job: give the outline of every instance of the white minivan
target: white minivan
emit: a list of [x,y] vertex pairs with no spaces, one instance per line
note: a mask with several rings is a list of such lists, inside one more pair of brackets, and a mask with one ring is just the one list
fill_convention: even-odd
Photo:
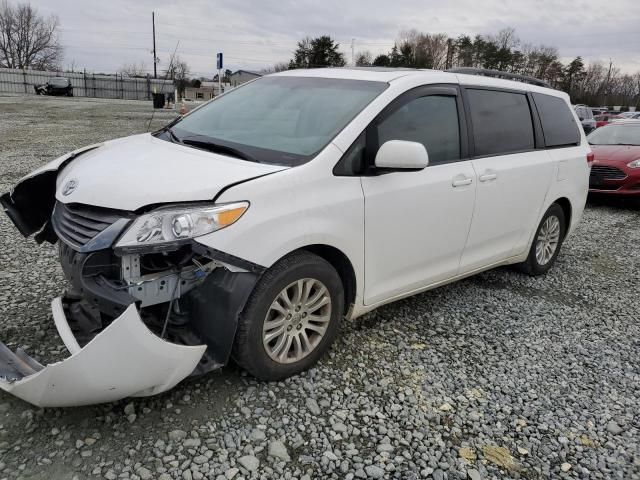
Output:
[[591,153],[567,95],[531,79],[504,80],[482,71],[465,73],[419,70],[342,68],[288,71],[264,77],[226,93],[158,131],[97,144],[66,154],[27,176],[0,199],[5,211],[23,235],[59,244],[61,266],[69,282],[68,294],[51,302],[55,325],[71,355],[65,360],[45,367],[19,349],[15,352],[0,344],[0,387],[38,406],[82,405],[166,391],[187,376],[219,368],[232,359],[258,379],[279,380],[302,371],[317,362],[335,340],[342,318],[353,319],[379,306],[501,265],[516,264],[532,276],[546,273],[554,263],[564,239],[578,223],[586,201]]

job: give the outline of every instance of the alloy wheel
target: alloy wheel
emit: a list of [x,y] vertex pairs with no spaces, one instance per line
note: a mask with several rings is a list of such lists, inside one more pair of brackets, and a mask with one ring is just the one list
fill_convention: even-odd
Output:
[[535,253],[538,264],[542,266],[546,265],[553,257],[558,247],[560,240],[560,222],[557,216],[551,215],[544,222],[538,234],[536,241],[536,248]]
[[284,364],[295,363],[306,357],[318,346],[328,329],[332,311],[331,298],[328,290],[324,284],[316,279],[304,278],[290,284],[279,293],[269,308],[263,324],[263,344],[266,352],[273,361]]

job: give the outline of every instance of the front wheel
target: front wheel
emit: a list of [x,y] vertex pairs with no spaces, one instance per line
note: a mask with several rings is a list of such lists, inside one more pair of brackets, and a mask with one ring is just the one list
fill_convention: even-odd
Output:
[[234,347],[233,356],[237,363],[255,377],[269,381],[280,380],[304,371],[315,364],[328,349],[336,337],[344,310],[344,291],[340,277],[334,267],[322,258],[308,252],[296,252],[280,260],[263,275],[250,297],[240,317]]
[[559,253],[563,241],[566,234],[565,217],[563,209],[557,204],[552,204],[543,217],[538,227],[526,261],[519,265],[520,269],[524,272],[532,276],[542,275],[548,272],[554,264]]

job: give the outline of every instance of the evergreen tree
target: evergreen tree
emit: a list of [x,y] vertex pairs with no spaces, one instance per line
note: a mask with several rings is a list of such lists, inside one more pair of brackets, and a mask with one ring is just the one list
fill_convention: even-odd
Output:
[[298,42],[298,46],[294,54],[294,58],[290,61],[289,68],[305,68],[328,67],[340,67],[346,64],[344,56],[339,50],[339,44],[326,35],[312,39],[308,37]]

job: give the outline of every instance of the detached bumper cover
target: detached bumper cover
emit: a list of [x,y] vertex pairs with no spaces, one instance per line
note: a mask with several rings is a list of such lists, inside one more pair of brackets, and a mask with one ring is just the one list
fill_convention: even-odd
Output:
[[178,345],[164,341],[149,330],[142,321],[134,304],[130,305],[123,313],[81,349],[69,329],[59,297],[52,302],[53,317],[60,335],[71,354],[66,360],[46,366],[42,366],[19,349],[14,354],[0,341],[0,388],[38,407],[57,407],[78,406],[113,401],[132,396],[149,396],[168,390],[192,373],[206,350],[206,345],[190,346]]

